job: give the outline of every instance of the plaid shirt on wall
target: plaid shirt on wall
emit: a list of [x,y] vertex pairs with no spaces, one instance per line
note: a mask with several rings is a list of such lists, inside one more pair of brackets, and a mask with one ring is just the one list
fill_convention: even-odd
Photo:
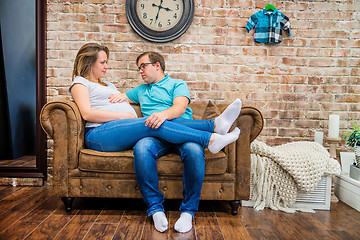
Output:
[[264,7],[264,9],[252,15],[246,25],[247,32],[250,32],[251,29],[255,27],[254,40],[260,43],[280,43],[282,40],[282,28],[288,32],[291,37],[289,17],[287,17],[276,9],[273,11],[267,11]]

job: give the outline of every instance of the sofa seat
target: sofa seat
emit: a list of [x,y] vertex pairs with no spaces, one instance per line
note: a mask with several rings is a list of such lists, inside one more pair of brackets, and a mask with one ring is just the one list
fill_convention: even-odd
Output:
[[[79,165],[78,169],[82,171],[91,172],[113,173],[134,174],[133,159],[133,151],[129,150],[120,152],[100,152],[88,149],[81,149],[79,157]],[[157,160],[157,167],[159,176],[163,175],[182,176],[183,168],[182,162],[179,156],[173,153],[162,157]],[[205,164],[206,162],[205,174],[225,174],[228,168],[228,163],[226,154],[222,151],[216,154],[211,154],[207,148],[205,151]]]

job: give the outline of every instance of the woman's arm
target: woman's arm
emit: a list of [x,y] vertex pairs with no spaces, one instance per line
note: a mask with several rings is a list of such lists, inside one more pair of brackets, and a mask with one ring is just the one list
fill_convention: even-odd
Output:
[[74,100],[77,105],[84,120],[92,122],[102,123],[111,121],[115,120],[131,118],[135,118],[137,117],[133,114],[129,112],[123,113],[106,111],[102,110],[92,109],[91,107],[88,89],[83,85],[81,84],[74,84],[71,88],[71,93]]

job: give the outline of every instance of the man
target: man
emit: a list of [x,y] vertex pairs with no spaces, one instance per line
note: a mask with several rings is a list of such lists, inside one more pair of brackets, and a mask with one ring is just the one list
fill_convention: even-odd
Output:
[[[205,171],[204,148],[197,143],[189,142],[182,144],[171,144],[161,139],[151,137],[147,137],[140,140],[134,147],[134,166],[135,172],[144,201],[148,208],[147,212],[148,216],[152,216],[155,227],[159,232],[165,232],[168,228],[168,223],[163,206],[164,197],[159,188],[156,160],[162,156],[174,151],[179,154],[183,162],[183,194],[184,198],[180,207],[180,217],[174,225],[175,230],[179,232],[187,232],[191,230],[193,217],[198,208]],[[136,61],[138,68],[140,74],[145,83],[127,92],[123,98],[127,100],[141,105],[141,110],[144,116],[148,117],[146,121],[146,126],[153,128],[159,128],[165,120],[171,120],[177,118],[192,119],[192,111],[188,106],[190,99],[189,89],[183,80],[173,79],[165,74],[165,62],[163,56],[154,52],[146,52],[138,56]],[[240,100],[235,102],[234,107],[235,111],[229,111],[233,122],[240,112],[241,104]]]

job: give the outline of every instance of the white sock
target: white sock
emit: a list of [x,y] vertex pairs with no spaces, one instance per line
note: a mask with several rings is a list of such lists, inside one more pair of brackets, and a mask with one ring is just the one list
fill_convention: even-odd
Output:
[[167,230],[168,228],[168,222],[166,216],[164,212],[157,212],[152,215],[152,216],[156,230],[160,232],[163,232]]
[[229,130],[233,123],[238,117],[240,113],[242,105],[241,101],[240,99],[236,99],[234,102],[229,105],[221,115],[215,118],[216,124],[216,133],[222,134],[226,134]]
[[228,133],[224,135],[214,133],[214,137],[215,137],[213,142],[208,148],[212,153],[216,153],[218,152],[227,145],[237,140],[240,134],[240,130],[237,126],[231,133]]
[[185,213],[181,213],[180,217],[176,222],[174,226],[174,229],[179,232],[184,233],[190,231],[192,228],[192,218],[193,218],[191,214],[184,212]]

